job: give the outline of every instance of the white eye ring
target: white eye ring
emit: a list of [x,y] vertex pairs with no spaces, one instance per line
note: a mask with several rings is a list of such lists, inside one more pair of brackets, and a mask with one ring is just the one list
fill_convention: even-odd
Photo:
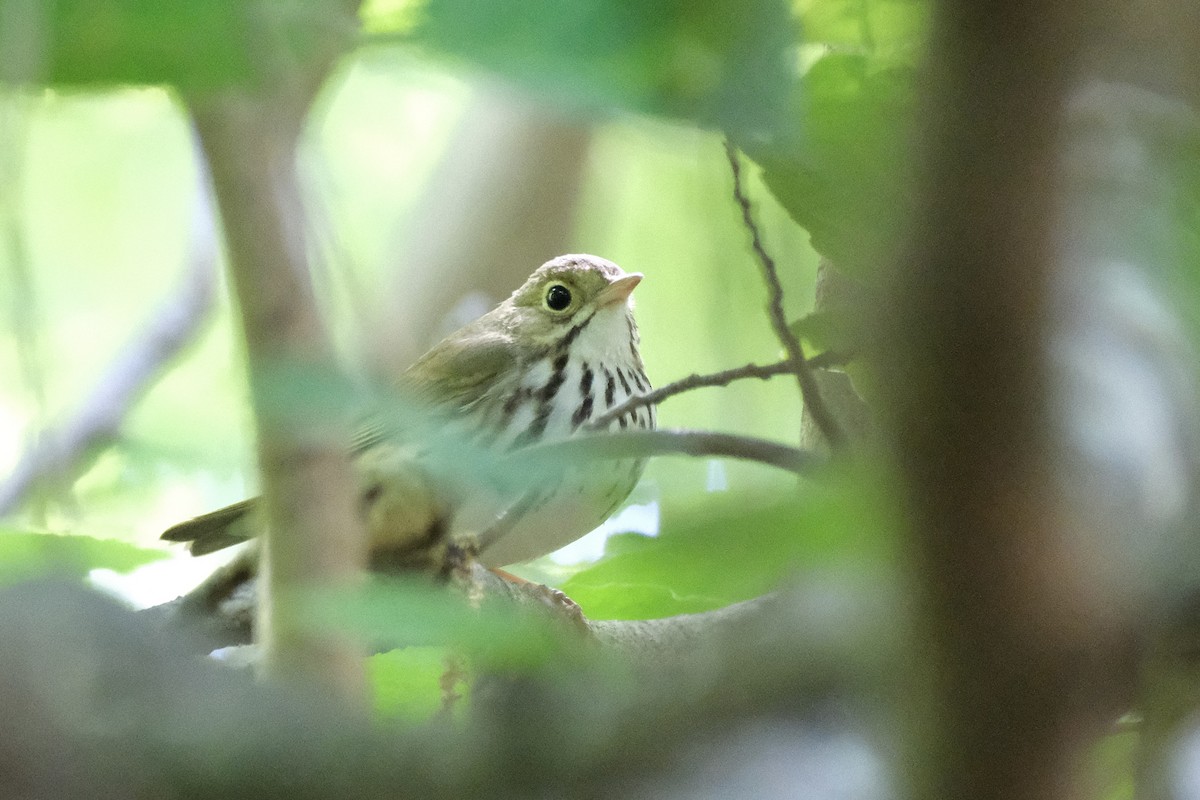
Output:
[[561,312],[566,310],[571,307],[574,299],[573,295],[569,287],[562,283],[555,282],[548,287],[543,298],[543,303],[544,307],[553,312]]

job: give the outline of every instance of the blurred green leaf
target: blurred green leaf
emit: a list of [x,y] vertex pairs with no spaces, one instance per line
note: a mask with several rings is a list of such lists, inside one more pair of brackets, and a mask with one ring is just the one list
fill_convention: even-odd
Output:
[[795,133],[771,139],[742,143],[748,154],[763,168],[763,181],[796,222],[809,231],[815,249],[849,275],[869,283],[886,259],[895,224],[908,203],[910,157],[907,132],[912,117],[914,69],[891,61],[884,66],[869,56],[845,53],[830,53],[813,63],[790,102],[796,118]]
[[361,5],[359,15],[363,22],[364,30],[369,34],[408,34],[416,27],[421,4],[415,0],[365,0]]
[[846,352],[853,352],[856,329],[843,317],[829,312],[813,312],[791,323],[789,327],[794,335],[810,343],[818,350],[838,350]]
[[913,59],[920,45],[930,4],[924,0],[799,0],[796,4],[802,20],[806,40],[811,43],[874,54],[879,57]]
[[1095,788],[1094,795],[1102,800],[1132,800],[1136,796],[1134,778],[1139,737],[1135,731],[1125,730],[1103,737],[1094,744],[1087,755],[1087,767]]
[[164,550],[140,548],[122,541],[84,536],[9,530],[0,529],[0,581],[10,581],[34,574],[50,572],[82,577],[93,569],[105,568],[121,572],[167,557],[169,553]]
[[552,96],[569,107],[616,107],[686,119],[749,135],[769,129],[781,122],[779,112],[794,74],[795,22],[786,4],[777,0],[649,0],[640,3],[617,0],[490,0],[430,0],[415,37],[431,48],[475,64]]
[[[340,16],[340,5],[306,0],[274,0],[270,2],[229,2],[225,0],[190,0],[184,4],[158,0],[61,0],[55,3],[6,2],[0,41],[6,55],[0,75],[15,82],[31,81],[78,86],[133,84],[169,84],[188,90],[209,90],[256,83],[264,74],[264,70],[278,68],[281,53],[304,54],[345,25]],[[264,59],[267,44],[281,49]]]
[[287,605],[301,620],[317,629],[351,633],[376,646],[382,645],[390,648],[413,647],[451,647],[488,669],[529,669],[545,662],[551,655],[561,653],[568,642],[556,620],[531,614],[510,602],[498,600],[483,603],[480,608],[472,608],[461,594],[423,579],[372,578],[364,587],[349,591],[307,591]]
[[[375,711],[381,717],[400,717],[415,721],[426,721],[439,711],[442,701],[441,679],[447,668],[448,649],[439,647],[411,647],[391,651],[371,657],[368,663],[369,676],[373,690]],[[469,692],[469,684],[460,682],[455,687],[455,692],[461,694]],[[458,707],[462,708],[464,703],[460,700]]]
[[828,568],[838,565],[861,567],[888,562],[891,558],[890,509],[873,482],[860,476],[838,475],[817,484],[804,485],[797,496],[764,493],[758,496],[717,494],[704,503],[664,508],[663,532],[657,539],[631,534],[611,538],[603,560],[570,578],[561,589],[582,606],[589,617],[600,619],[641,619],[704,611],[760,595],[775,588],[786,576],[815,567]]

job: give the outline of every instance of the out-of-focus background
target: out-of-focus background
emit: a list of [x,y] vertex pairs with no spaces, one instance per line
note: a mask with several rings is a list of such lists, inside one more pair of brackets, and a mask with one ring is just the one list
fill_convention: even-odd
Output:
[[[316,227],[317,287],[344,356],[365,374],[395,374],[448,332],[503,299],[541,262],[563,252],[596,252],[648,277],[635,296],[648,373],[656,384],[751,362],[768,363],[783,355],[763,313],[767,296],[737,211],[719,134],[639,115],[572,113],[477,72],[437,65],[406,52],[368,50],[342,63],[305,131],[301,174]],[[93,387],[156,311],[180,292],[196,249],[216,246],[202,220],[211,213],[185,110],[166,88],[127,88],[84,93],[51,89],[11,90],[6,97],[6,290],[11,309],[0,360],[0,472],[8,475],[43,427],[53,427],[77,415]],[[227,289],[218,271],[212,307],[194,309],[196,333],[124,419],[117,438],[74,483],[41,490],[15,519],[36,527],[152,546],[171,523],[235,501],[254,493],[253,443],[241,353]],[[641,508],[609,528],[654,533],[673,508],[696,510],[711,493],[776,487],[792,479],[761,467],[720,461],[674,459],[652,462],[631,502]],[[794,385],[778,379],[690,393],[662,405],[660,425],[707,428],[795,440],[799,405]],[[807,238],[751,173],[748,182],[768,245],[782,265],[789,315],[798,317],[811,306],[816,259]],[[603,540],[594,537],[557,561],[594,560],[603,550]]]
[[[704,615],[683,681],[654,664],[635,680],[580,686],[531,629],[440,614],[447,596],[369,595],[313,608],[352,609],[342,628],[421,643],[370,659],[375,711],[422,722],[455,701],[464,647],[496,648],[480,671],[555,666],[501,699],[547,690],[516,725],[442,730],[548,759],[570,750],[581,766],[526,774],[519,757],[475,782],[526,797],[619,763],[645,788],[658,767],[683,796],[796,796],[896,796],[906,780],[932,796],[1058,797],[1067,784],[1112,797],[1197,797],[1194,713],[1200,705],[1194,643],[1200,562],[1196,530],[1200,443],[1196,342],[1197,59],[1185,32],[1198,14],[1185,3],[1061,3],[1015,19],[951,0],[708,0],[701,2],[374,0],[351,19],[340,4],[196,2],[171,9],[129,0],[16,2],[0,3],[0,494],[0,583],[45,573],[81,578],[138,606],[184,593],[227,555],[195,559],[157,539],[166,526],[255,493],[254,441],[242,339],[221,253],[222,235],[188,112],[229,90],[286,104],[290,66],[322,85],[306,115],[295,158],[318,302],[343,362],[364,382],[387,381],[442,336],[505,298],[539,263],[564,252],[595,252],[647,277],[635,294],[646,368],[654,384],[782,357],[765,309],[768,295],[736,198],[724,138],[740,153],[745,190],[784,287],[784,317],[812,352],[842,349],[852,362],[824,397],[867,401],[876,428],[813,478],[719,458],[655,458],[623,511],[592,536],[514,572],[559,586],[595,620],[672,619],[755,599],[747,618]],[[87,624],[46,634],[64,587],[20,596],[0,619],[0,692],[53,700],[28,706],[52,745],[15,764],[54,764],[64,729],[101,757],[114,730],[182,755],[171,779],[217,791],[228,737],[213,734],[194,755],[170,726],[212,709],[217,734],[243,706],[228,674],[217,673],[211,697],[136,692],[182,672]],[[660,406],[659,424],[751,435],[797,446],[803,435],[797,382],[790,377],[686,393]],[[149,635],[146,621],[85,594],[70,602],[105,615],[113,630]],[[285,724],[245,740],[318,765]],[[336,731],[314,752],[353,771],[363,751]],[[675,761],[648,767],[638,759],[656,746],[621,731],[663,732]],[[744,775],[717,766],[750,750],[764,762]],[[732,620],[746,640],[722,640],[708,627]],[[62,685],[105,690],[58,702]],[[128,675],[135,686],[115,689],[95,676]],[[541,726],[576,714],[558,739]],[[300,732],[328,732],[320,709]],[[781,775],[774,791],[745,789]],[[20,723],[0,741],[26,741]],[[114,719],[95,710],[111,695]]]

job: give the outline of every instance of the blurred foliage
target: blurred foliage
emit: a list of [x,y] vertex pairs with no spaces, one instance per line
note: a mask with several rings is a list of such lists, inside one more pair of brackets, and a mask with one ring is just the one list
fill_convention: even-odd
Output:
[[363,587],[350,591],[324,591],[307,593],[293,602],[298,614],[315,628],[347,631],[371,642],[379,642],[394,646],[431,646],[454,645],[496,666],[512,662],[538,663],[548,649],[556,646],[553,636],[548,636],[543,620],[532,619],[503,601],[487,604],[480,608],[472,608],[462,598],[424,579],[373,578]]
[[[321,98],[304,141],[301,163],[326,267],[317,280],[340,342],[358,342],[365,310],[387,303],[380,287],[399,269],[394,256],[413,235],[402,223],[417,205],[467,103],[488,85],[444,69],[447,62],[488,71],[595,125],[570,250],[599,253],[648,276],[637,297],[645,360],[654,383],[781,356],[763,312],[766,295],[733,199],[718,133],[727,130],[765,169],[746,178],[767,245],[781,266],[789,319],[801,318],[810,305],[817,258],[807,238],[849,269],[868,272],[885,213],[895,208],[903,140],[895,121],[908,113],[910,65],[920,43],[924,6],[908,2],[673,0],[655,3],[431,0],[426,4],[376,0],[363,7],[367,46],[346,58]],[[14,337],[0,342],[0,474],[14,463],[34,422],[64,419],[150,306],[169,291],[186,258],[197,174],[185,113],[169,89],[95,87],[129,83],[208,88],[258,79],[246,59],[246,15],[267,5],[199,2],[183,10],[143,0],[64,3],[25,21],[24,33],[43,35],[42,60],[12,66],[10,77],[39,76],[91,92],[31,89],[22,93],[26,148],[0,154],[24,188],[11,206],[33,283],[26,301],[42,311],[46,407],[20,382]],[[642,618],[711,608],[758,594],[794,574],[872,568],[892,562],[889,516],[873,480],[847,475],[796,489],[795,478],[751,464],[675,458],[653,462],[633,499],[661,503],[661,537],[616,536],[602,562],[563,580],[592,618]],[[49,527],[150,544],[170,522],[241,499],[253,490],[252,447],[240,353],[227,302],[221,304],[205,333],[132,412],[117,443],[70,490],[50,499],[44,519]],[[425,714],[436,707],[444,647],[461,648],[490,664],[528,665],[558,647],[552,635],[514,620],[475,616],[411,587],[373,585],[358,596],[328,601],[315,617],[369,636],[403,640],[413,647],[372,660],[380,712]],[[661,425],[719,429],[795,442],[799,434],[799,399],[791,381],[752,382],[675,397],[660,409]],[[127,570],[146,552],[112,542],[67,536],[81,565]],[[284,3],[272,8],[284,37],[320,20],[321,4]],[[8,281],[11,249],[0,250],[0,281]],[[9,546],[40,551],[21,534]]]
[[886,262],[895,227],[907,206],[911,163],[908,128],[913,114],[915,71],[923,41],[927,4],[908,0],[835,0],[799,4],[809,62],[800,81],[794,85],[788,106],[792,124],[777,126],[770,137],[737,140],[762,167],[765,182],[796,222],[811,234],[815,249],[849,275],[868,281]]
[[879,67],[871,57],[857,54],[832,53],[819,59],[807,72],[791,105],[799,120],[793,134],[745,144],[748,153],[763,167],[764,181],[793,218],[811,234],[814,248],[850,275],[867,281],[884,266],[897,223],[907,206],[908,175],[911,164],[907,139],[900,122],[911,117],[913,74],[904,67]]
[[593,617],[605,619],[645,619],[704,611],[759,596],[798,574],[886,573],[895,563],[891,508],[878,483],[857,472],[830,473],[801,486],[797,493],[764,492],[715,495],[698,514],[691,506],[665,498],[662,534],[656,539],[630,533],[610,538],[604,559],[572,576],[561,588]]
[[284,62],[263,57],[262,37],[270,37],[273,45],[286,47],[292,65],[302,63],[329,31],[331,20],[335,22],[334,32],[349,34],[344,23],[335,23],[339,4],[296,0],[245,3],[222,0],[195,0],[181,4],[152,0],[60,0],[54,3],[14,2],[5,3],[0,42],[6,54],[0,77],[18,83],[29,81],[57,86],[92,87],[131,84],[168,84],[185,91],[204,91],[257,84]]
[[[369,678],[372,686],[374,709],[381,718],[397,717],[418,721],[430,720],[441,708],[443,695],[441,682],[453,657],[449,648],[412,646],[379,654],[369,659]],[[470,683],[457,682],[453,690],[459,697],[457,708],[462,709],[468,701]]]
[[22,531],[0,528],[0,582],[10,582],[43,573],[82,577],[95,568],[125,571],[167,557],[165,551],[140,548],[122,541],[99,539],[87,536],[78,536]]
[[1092,747],[1087,764],[1094,789],[1092,796],[1105,800],[1132,800],[1136,796],[1134,781],[1135,759],[1138,743],[1138,736],[1134,730],[1125,730],[1120,732],[1109,734],[1101,739]]
[[791,53],[795,46],[794,21],[783,0],[657,0],[637,4],[612,0],[515,0],[484,2],[473,0],[429,0],[414,35],[422,44],[469,61],[517,81],[570,107],[616,107],[686,119],[752,136],[773,127],[791,78]]

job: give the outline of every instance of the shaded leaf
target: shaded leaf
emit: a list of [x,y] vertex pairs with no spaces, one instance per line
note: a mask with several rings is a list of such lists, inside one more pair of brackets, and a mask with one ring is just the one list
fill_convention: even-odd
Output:
[[[294,0],[266,2],[229,2],[225,0],[191,0],[183,4],[158,0],[61,0],[56,3],[8,3],[5,8],[22,7],[4,17],[0,40],[6,54],[0,73],[5,79],[87,87],[126,84],[169,84],[185,90],[210,90],[258,83],[269,69],[279,69],[281,57],[292,56],[295,64],[305,63],[303,56],[345,26],[339,4]],[[264,37],[279,50],[264,58]]]
[[51,572],[82,577],[93,569],[104,568],[122,572],[170,556],[165,550],[141,548],[125,542],[84,536],[22,531],[0,530],[0,580],[9,581],[34,574]]
[[553,625],[551,619],[533,616],[508,601],[494,601],[473,609],[460,594],[419,579],[408,580],[373,578],[363,587],[347,591],[308,591],[296,596],[288,606],[316,630],[332,630],[358,636],[373,646],[402,647],[451,647],[471,658],[473,663],[492,669],[526,669],[542,663],[552,654],[559,653],[565,643],[560,626]]
[[858,54],[830,53],[813,64],[794,93],[791,104],[796,124],[779,130],[800,132],[764,141],[749,141],[740,143],[763,169],[763,181],[795,221],[810,233],[814,248],[851,276],[869,283],[886,260],[896,223],[908,203],[910,158],[907,129],[912,117],[914,69],[898,64],[880,69],[873,59]]
[[685,119],[746,134],[761,133],[780,123],[779,110],[792,79],[795,24],[787,5],[776,0],[660,0],[632,3],[615,0],[490,0],[431,0],[415,36],[431,48],[491,70],[575,108],[622,108]]
[[655,539],[631,534],[614,537],[604,559],[575,575],[562,586],[563,591],[582,606],[589,617],[600,619],[640,619],[703,611],[760,595],[775,588],[786,576],[820,566],[877,564],[890,558],[889,509],[871,480],[847,475],[836,477],[821,485],[805,485],[799,497],[714,495],[703,503],[664,509],[663,534]]
[[[375,712],[382,717],[399,717],[418,722],[428,720],[438,712],[442,703],[441,679],[447,668],[448,649],[438,647],[409,647],[375,655],[368,660],[368,671],[373,691]],[[469,685],[460,682],[454,689],[461,695],[469,691]],[[463,707],[464,700],[459,700],[459,708]]]

